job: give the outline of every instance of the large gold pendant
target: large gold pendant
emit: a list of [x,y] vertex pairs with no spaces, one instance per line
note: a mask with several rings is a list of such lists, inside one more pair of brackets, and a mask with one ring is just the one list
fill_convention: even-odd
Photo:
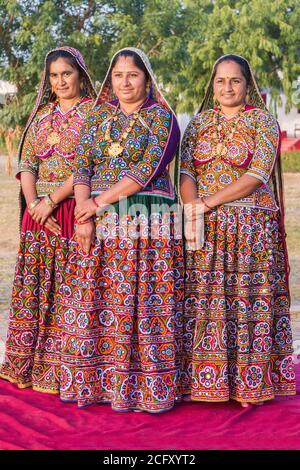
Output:
[[121,144],[117,142],[113,142],[108,148],[108,155],[111,157],[115,157],[119,155],[123,152],[123,146],[119,145]]
[[222,143],[218,143],[216,146],[216,154],[217,156],[221,156],[223,152],[224,147]]
[[59,144],[59,143],[61,139],[58,133],[56,132],[51,132],[47,139],[47,143],[51,144],[49,145],[54,145]]
[[221,156],[222,154],[222,156],[226,156],[226,155],[228,151],[227,147],[224,146],[222,152]]

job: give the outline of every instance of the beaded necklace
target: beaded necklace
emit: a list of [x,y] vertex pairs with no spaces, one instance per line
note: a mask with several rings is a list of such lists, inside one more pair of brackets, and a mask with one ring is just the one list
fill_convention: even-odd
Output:
[[223,139],[221,136],[222,125],[220,123],[220,108],[215,114],[214,112],[213,121],[214,129],[216,129],[212,135],[212,141],[214,153],[218,157],[222,156],[226,156],[228,149],[228,145],[232,140],[237,127],[239,121],[242,116],[245,109],[245,105],[243,105],[238,112],[234,119],[234,123],[229,133]]
[[82,99],[80,99],[75,105],[71,111],[72,112],[67,112],[67,116],[63,116],[63,121],[59,127],[58,130],[59,131],[53,130],[53,128],[54,112],[58,104],[58,102],[51,103],[52,109],[51,114],[52,112],[52,117],[51,121],[50,126],[52,130],[48,136],[47,138],[47,142],[51,145],[56,145],[60,143],[61,139],[60,133],[64,131],[67,127],[69,122],[73,116],[74,116],[77,111],[78,108],[81,103]]
[[109,144],[108,149],[108,155],[111,157],[115,157],[119,155],[123,152],[126,140],[128,136],[132,130],[135,124],[139,118],[139,113],[144,103],[142,103],[138,110],[132,113],[132,117],[129,123],[124,132],[122,132],[121,137],[119,141],[113,141],[111,135],[111,131],[112,123],[118,120],[117,114],[120,107],[120,103],[116,108],[113,114],[108,123],[105,133],[104,137],[105,141]]

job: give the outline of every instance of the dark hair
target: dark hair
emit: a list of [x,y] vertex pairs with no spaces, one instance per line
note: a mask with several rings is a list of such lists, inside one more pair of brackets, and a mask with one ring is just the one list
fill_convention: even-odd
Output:
[[[47,58],[46,63],[46,80],[47,86],[51,91],[50,80],[50,65],[54,62],[60,58],[65,59],[72,68],[77,70],[79,74],[79,78],[81,85],[81,96],[89,96],[89,87],[85,72],[84,71],[77,62],[74,56],[70,53],[66,51],[62,50],[58,50],[50,53]],[[50,101],[55,98],[55,94],[50,91],[49,99]]]
[[140,70],[144,72],[146,80],[147,81],[149,80],[150,76],[148,71],[144,63],[140,57],[136,52],[129,50],[124,50],[120,51],[114,58],[112,62],[111,69],[112,70],[115,66],[120,57],[130,57],[132,58],[134,63]]
[[248,64],[246,60],[239,56],[232,54],[228,54],[218,59],[215,65],[212,77],[213,81],[214,80],[216,73],[218,65],[226,61],[231,61],[236,63],[240,66],[242,74],[246,80],[246,82],[247,86],[248,86],[251,80],[251,72]]

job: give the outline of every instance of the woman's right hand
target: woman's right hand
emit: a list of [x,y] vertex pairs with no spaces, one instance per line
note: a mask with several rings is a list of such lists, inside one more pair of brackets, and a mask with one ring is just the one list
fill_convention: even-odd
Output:
[[204,204],[202,200],[202,198],[197,197],[197,198],[189,202],[184,204],[184,211],[185,217],[189,219],[190,220],[196,220],[198,219],[200,215],[205,213],[209,210]]
[[189,246],[193,246],[196,242],[197,235],[196,230],[196,225],[195,221],[187,219],[185,219],[184,224],[184,233],[186,242]]
[[204,241],[204,219],[205,207],[201,200],[197,199],[187,204],[184,205],[184,232],[186,243],[186,248],[189,250],[198,250],[202,248]]
[[56,218],[52,215],[51,214],[41,223],[43,221],[38,221],[37,219],[35,210],[38,205],[42,204],[40,203],[35,207],[32,209],[28,209],[28,212],[33,220],[46,228],[57,236],[61,234],[61,228],[58,223]]
[[89,222],[82,224],[75,224],[75,238],[78,243],[80,247],[84,252],[85,254],[89,254],[90,248],[94,241],[95,237],[95,225],[94,221],[89,221]]
[[33,208],[29,210],[29,212],[33,220],[37,223],[43,226],[44,226],[46,221],[51,215],[54,209],[54,208],[45,203],[45,199],[41,199],[39,203]]

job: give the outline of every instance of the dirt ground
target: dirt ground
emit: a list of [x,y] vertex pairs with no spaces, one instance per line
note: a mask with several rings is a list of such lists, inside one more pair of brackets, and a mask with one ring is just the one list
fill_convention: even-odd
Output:
[[[19,218],[18,199],[19,185],[14,176],[7,176],[4,171],[4,157],[0,157],[0,177],[1,181],[0,192],[0,198],[1,202],[0,207],[0,362],[4,351],[4,344],[8,320],[9,305],[18,243],[18,222]],[[295,346],[295,349],[300,351],[300,173],[284,174],[286,211],[286,227],[291,269],[290,281],[292,298],[292,316]]]

